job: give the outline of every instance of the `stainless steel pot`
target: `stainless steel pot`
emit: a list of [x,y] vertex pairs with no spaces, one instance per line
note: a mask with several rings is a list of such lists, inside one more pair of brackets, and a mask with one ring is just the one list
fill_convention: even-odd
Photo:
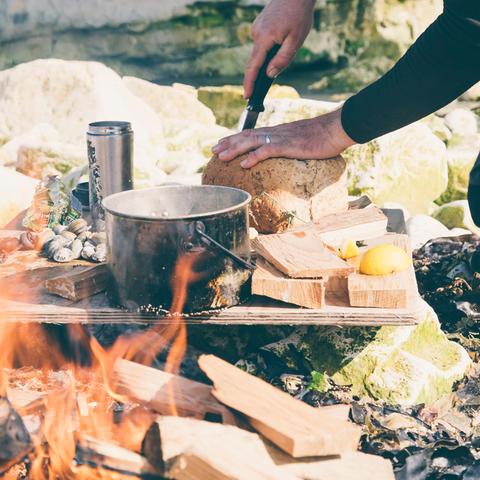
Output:
[[129,309],[148,308],[170,309],[175,288],[179,288],[175,268],[180,258],[193,255],[194,280],[189,284],[186,301],[183,310],[188,312],[232,306],[244,300],[249,294],[248,280],[254,267],[250,264],[248,209],[251,198],[248,193],[238,189],[218,186],[178,186],[174,185],[112,194],[103,200],[103,206],[106,212],[106,228],[109,253],[108,261],[115,280],[118,299],[121,304]]

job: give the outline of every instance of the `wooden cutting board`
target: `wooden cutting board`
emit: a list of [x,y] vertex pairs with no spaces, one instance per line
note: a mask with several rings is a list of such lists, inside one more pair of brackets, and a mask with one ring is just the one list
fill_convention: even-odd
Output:
[[350,210],[336,214],[326,216],[316,222],[297,227],[290,231],[298,233],[303,231],[307,236],[313,232],[321,238],[324,242],[336,245],[340,245],[344,240],[351,239],[358,241],[380,237],[387,233],[388,218],[379,208],[373,206],[362,209]]
[[348,264],[326,246],[320,237],[319,233],[314,230],[305,231],[260,236],[252,241],[252,245],[256,252],[283,273],[292,278],[327,278],[331,276],[345,277],[354,272],[354,268]]
[[[404,271],[393,274],[381,276],[375,276],[356,273],[349,275],[348,280],[348,291],[350,306],[355,307],[399,308],[406,308],[408,304],[409,294],[412,289],[417,290],[416,278],[412,261],[411,266]],[[409,239],[407,235],[393,234],[388,234],[382,237],[366,241],[364,246],[359,250],[361,254],[373,246],[383,244],[392,244],[398,246],[403,249],[411,256],[411,252]]]
[[302,279],[290,278],[278,270],[268,262],[262,258],[257,258],[257,267],[252,276],[252,294],[257,295],[264,296],[292,304],[309,308],[321,308],[325,306],[325,281],[322,279]]

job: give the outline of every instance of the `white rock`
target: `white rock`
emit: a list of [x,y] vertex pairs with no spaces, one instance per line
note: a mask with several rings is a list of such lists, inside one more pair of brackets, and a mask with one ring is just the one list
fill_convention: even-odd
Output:
[[409,126],[381,137],[367,144],[353,146],[342,154],[347,161],[349,172],[349,187],[351,195],[367,194],[375,204],[382,206],[385,202],[393,202],[401,204],[413,215],[419,213],[428,213],[431,203],[445,191],[448,181],[448,173],[446,148],[443,142],[431,132],[427,126],[418,122]]
[[480,100],[480,82],[479,82],[474,85],[462,95],[462,99],[469,101],[475,101]]
[[40,123],[48,123],[58,130],[62,141],[85,149],[85,135],[88,123],[103,120],[120,120],[132,122],[135,135],[135,165],[137,170],[148,171],[154,166],[165,150],[163,135],[163,126],[159,115],[139,98],[133,95],[114,71],[97,62],[72,62],[52,59],[50,60],[38,60],[18,66],[0,73],[0,138],[12,139],[27,132]]
[[439,221],[427,215],[420,214],[412,217],[406,222],[407,229],[407,233],[409,236],[412,249],[418,249],[431,239],[442,237],[452,236],[451,231]]
[[[267,99],[265,103],[265,111],[258,117],[257,127],[267,127],[299,120],[313,118],[329,112],[340,106],[340,102],[333,102],[305,99],[301,98],[297,99],[280,98],[278,99]],[[243,123],[241,118],[240,124]]]
[[2,186],[2,193],[0,196],[0,227],[4,226],[13,220],[18,214],[26,209],[30,206],[38,181],[6,167],[0,166],[0,183]]
[[57,142],[61,139],[59,133],[52,125],[45,123],[41,123],[36,125],[31,129],[25,133],[15,137],[0,148],[0,164],[7,166],[13,166],[16,164],[18,156],[18,152],[21,146],[42,144],[46,142]]
[[441,206],[434,212],[433,216],[447,227],[450,228],[457,228],[466,229],[473,233],[480,234],[480,228],[474,224],[467,200],[457,200]]
[[172,86],[158,85],[148,81],[133,77],[123,77],[123,82],[132,93],[141,99],[152,108],[155,112],[161,116],[164,125],[170,120],[188,122],[197,122],[205,125],[215,125],[216,121],[213,113],[210,109],[197,99],[197,91],[192,86],[188,89],[183,86]]
[[478,121],[477,117],[474,113],[469,110],[462,108],[456,108],[448,113],[445,117],[445,123],[447,127],[451,130],[454,135],[465,136],[475,135],[478,131]]

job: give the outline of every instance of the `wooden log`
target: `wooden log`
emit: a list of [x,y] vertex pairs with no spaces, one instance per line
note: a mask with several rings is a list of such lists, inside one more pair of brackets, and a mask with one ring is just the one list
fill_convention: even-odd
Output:
[[325,305],[325,281],[322,279],[297,279],[289,278],[264,259],[258,258],[256,262],[257,267],[252,276],[252,294],[264,296],[288,303],[309,308],[323,308]]
[[226,424],[236,425],[237,421],[231,411],[215,399],[211,393],[211,386],[136,363],[120,359],[116,361],[114,368],[114,375],[120,392],[136,400],[161,414],[170,415],[176,411],[178,415],[192,417],[199,419],[209,418],[216,419]]
[[283,273],[292,278],[327,278],[331,276],[347,276],[355,270],[325,245],[318,233],[313,230],[306,231],[292,232],[260,236],[252,241],[252,245],[257,253]]
[[392,465],[390,461],[379,456],[367,454],[360,452],[349,452],[336,457],[310,458],[295,460],[274,446],[268,446],[269,453],[280,471],[287,472],[300,479],[315,480],[395,480],[395,478]]
[[378,456],[364,454],[359,452],[351,452],[338,456],[295,459],[258,435],[232,427],[201,421],[176,417],[161,417],[154,422],[148,432],[143,443],[143,454],[156,469],[161,474],[168,478],[179,479],[207,478],[212,479],[275,479],[342,480],[394,480],[393,469],[390,462]]
[[156,472],[154,468],[145,457],[113,443],[97,439],[93,437],[84,435],[76,445],[75,462],[78,465],[87,465],[91,467],[114,471],[127,475],[150,479],[161,478]]
[[111,282],[111,276],[109,268],[106,264],[100,264],[86,268],[77,268],[72,271],[45,281],[45,287],[48,292],[75,302],[79,301],[106,290]]
[[213,395],[224,404],[244,414],[253,427],[280,448],[294,457],[337,455],[345,452],[356,451],[361,433],[360,427],[331,415],[331,409],[326,411],[321,408],[314,408],[294,398],[264,381],[241,370],[213,355],[202,355],[199,359],[199,366],[214,383]]
[[143,446],[143,453],[157,471],[167,478],[180,480],[195,479],[222,480],[295,480],[297,476],[276,467],[263,441],[257,434],[234,427],[194,419],[166,416],[157,419],[147,433]]

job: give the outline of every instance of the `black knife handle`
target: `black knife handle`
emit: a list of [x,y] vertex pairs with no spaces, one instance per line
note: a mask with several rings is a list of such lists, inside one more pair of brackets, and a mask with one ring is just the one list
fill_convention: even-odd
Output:
[[255,81],[253,93],[248,102],[247,110],[251,111],[262,112],[265,110],[264,104],[264,100],[274,80],[267,75],[267,68],[270,62],[277,53],[281,45],[275,44],[269,51],[266,56],[265,60],[259,71],[258,75]]

